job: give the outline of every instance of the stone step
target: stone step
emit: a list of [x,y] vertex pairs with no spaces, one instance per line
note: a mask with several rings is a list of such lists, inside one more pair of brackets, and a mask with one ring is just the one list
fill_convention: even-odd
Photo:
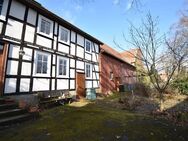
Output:
[[9,103],[7,104],[0,104],[0,111],[3,111],[9,109],[14,109],[18,107],[19,106],[15,103]]
[[0,119],[8,117],[10,117],[23,114],[27,112],[26,110],[17,108],[15,109],[10,109],[2,111],[0,111]]
[[9,98],[5,98],[1,97],[0,100],[0,105],[3,104],[14,103],[15,101],[13,99]]
[[4,126],[11,125],[23,122],[24,121],[28,120],[33,118],[33,115],[29,113],[25,113],[25,114],[14,116],[7,118],[0,119],[0,128],[1,130]]

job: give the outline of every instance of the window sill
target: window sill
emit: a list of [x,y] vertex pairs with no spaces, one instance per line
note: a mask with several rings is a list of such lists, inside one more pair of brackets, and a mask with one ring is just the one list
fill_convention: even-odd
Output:
[[46,34],[42,32],[39,32],[38,30],[37,34],[47,37],[52,39],[52,34]]

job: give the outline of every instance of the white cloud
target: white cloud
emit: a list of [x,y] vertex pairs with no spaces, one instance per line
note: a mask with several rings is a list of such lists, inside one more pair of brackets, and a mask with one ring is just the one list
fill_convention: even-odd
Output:
[[120,2],[120,0],[113,0],[113,4],[116,5],[118,5]]

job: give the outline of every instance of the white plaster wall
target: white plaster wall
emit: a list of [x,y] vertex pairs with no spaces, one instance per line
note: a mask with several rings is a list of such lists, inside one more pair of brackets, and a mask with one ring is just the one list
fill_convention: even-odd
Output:
[[77,52],[76,56],[81,57],[79,58],[84,58],[84,48],[77,46]]
[[93,72],[93,79],[97,79],[98,81],[99,77],[99,73]]
[[50,80],[48,79],[44,79],[34,78],[33,81],[33,91],[42,91],[49,90],[49,84]]
[[18,59],[19,57],[19,53],[20,47],[12,44],[10,44],[9,49],[9,58],[14,58]]
[[27,22],[33,25],[36,25],[36,22],[37,12],[32,9],[29,9],[28,13]]
[[57,79],[57,90],[62,90],[60,89],[64,90],[62,89],[68,89],[69,87],[69,80],[67,79]]
[[93,87],[95,88],[99,87],[99,83],[96,83],[100,81],[93,81]]
[[56,67],[54,65],[52,68],[52,77],[55,77],[55,71]]
[[11,4],[10,13],[10,15],[19,19],[24,20],[25,10],[26,6],[22,4],[17,1],[13,0]]
[[54,37],[54,41],[53,48],[55,51],[57,47],[57,37]]
[[52,79],[51,87],[53,91],[54,89],[55,91],[55,79]]
[[74,59],[70,59],[70,67],[75,68],[75,60]]
[[86,88],[92,88],[92,81],[86,81],[85,84],[86,84]]
[[5,35],[18,39],[21,39],[23,24],[23,23],[10,19],[8,19],[8,21],[6,29]]
[[75,44],[71,43],[70,54],[75,56]]
[[23,49],[25,53],[25,55],[23,55],[23,60],[27,60],[31,61],[32,59],[32,49],[24,47],[24,49]]
[[70,89],[75,89],[75,80],[70,80]]
[[59,43],[58,46],[58,51],[59,51],[69,54],[69,46],[64,45]]
[[16,83],[17,79],[15,78],[6,78],[5,83],[5,88],[4,93],[15,93],[16,91]]
[[92,57],[91,54],[89,54],[85,53],[85,59],[92,61],[91,60]]
[[0,22],[0,35],[2,32],[3,24],[4,23]]
[[76,33],[73,31],[71,31],[71,41],[75,43],[76,39]]
[[21,73],[22,75],[26,75],[30,76],[31,74],[31,63],[23,62],[22,65]]
[[25,38],[24,36],[25,40],[25,41],[33,43],[34,41],[35,28],[30,26],[26,25]]
[[95,69],[95,71],[98,71],[99,73],[99,66],[98,65],[94,65]]
[[76,63],[77,69],[84,69],[84,62],[82,61],[77,61],[79,60],[76,61],[77,65]]
[[92,61],[97,62],[98,62],[98,54],[94,53],[92,53]]
[[56,55],[53,54],[53,63],[55,66],[56,62]]
[[18,61],[10,60],[8,60],[7,69],[7,70],[6,74],[9,75],[17,75],[18,67]]
[[30,87],[30,79],[26,78],[22,78],[20,81],[20,92],[28,92]]
[[77,35],[77,44],[83,47],[84,47],[84,37],[78,34]]
[[42,37],[38,35],[36,41],[37,44],[45,47],[50,48],[52,47],[52,40]]
[[70,69],[70,78],[75,78],[75,69]]
[[0,17],[0,19],[5,21],[6,19],[7,10],[8,6],[9,0],[4,0],[2,9]]

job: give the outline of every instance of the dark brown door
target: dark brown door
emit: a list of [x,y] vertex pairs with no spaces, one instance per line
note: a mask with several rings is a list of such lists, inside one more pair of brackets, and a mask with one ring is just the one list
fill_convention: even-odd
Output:
[[78,98],[85,97],[85,73],[77,72],[76,75],[76,93]]
[[4,81],[5,73],[5,67],[7,56],[7,47],[4,45],[0,44],[0,96],[2,96],[3,92]]

